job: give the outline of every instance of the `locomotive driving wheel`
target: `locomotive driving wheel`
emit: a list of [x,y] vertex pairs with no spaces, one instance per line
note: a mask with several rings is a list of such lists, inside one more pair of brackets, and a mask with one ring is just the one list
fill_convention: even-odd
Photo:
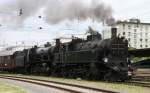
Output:
[[114,71],[110,70],[108,71],[107,72],[104,76],[104,80],[112,82],[116,82],[118,79],[118,75],[116,75],[116,73]]
[[99,70],[96,65],[96,63],[91,63],[88,71],[87,72],[86,77],[87,79],[91,79],[94,80],[99,79]]
[[31,65],[30,64],[26,64],[24,68],[24,70],[25,74],[31,74]]

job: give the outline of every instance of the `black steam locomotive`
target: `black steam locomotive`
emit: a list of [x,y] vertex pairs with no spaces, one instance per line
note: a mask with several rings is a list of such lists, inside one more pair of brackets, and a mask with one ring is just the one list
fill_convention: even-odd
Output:
[[[125,38],[116,36],[116,28],[112,28],[112,37],[109,39],[103,39],[102,41],[101,35],[97,32],[93,32],[89,35],[88,35],[86,40],[84,40],[80,38],[72,38],[72,41],[64,43],[61,43],[60,39],[56,39],[56,44],[55,46],[51,46],[50,44],[45,45],[45,47],[36,47],[22,51],[15,52],[11,57],[11,61],[6,63],[13,63],[12,68],[10,66],[9,69],[11,71],[18,71],[28,73],[48,74],[54,76],[77,78],[77,77],[89,79],[101,79],[114,81],[123,80],[127,80],[129,76],[128,72],[129,72],[130,61],[128,57],[128,42]],[[0,60],[1,62],[0,63],[3,63],[3,60]]]

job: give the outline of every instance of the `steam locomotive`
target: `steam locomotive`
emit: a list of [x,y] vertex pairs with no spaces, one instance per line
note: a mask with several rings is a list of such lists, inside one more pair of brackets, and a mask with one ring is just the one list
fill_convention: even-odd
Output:
[[56,43],[54,47],[49,44],[45,45],[45,47],[39,47],[35,46],[35,47],[28,49],[23,50],[25,51],[18,51],[14,53],[8,57],[10,60],[4,62],[5,57],[7,60],[7,57],[1,56],[0,59],[0,69],[3,70],[7,70],[16,72],[20,71],[22,73],[28,73],[35,74],[33,73],[43,74],[47,74],[47,73],[52,76],[67,77],[76,78],[78,77],[88,79],[99,79],[115,81],[122,81],[127,80],[129,77],[128,71],[129,72],[130,61],[128,57],[128,42],[125,38],[117,36],[117,29],[113,27],[111,31],[113,36],[109,39],[102,39],[101,35],[100,33],[91,31],[92,32],[89,36],[88,34],[86,41],[80,38],[72,38],[71,42],[61,43],[61,42],[59,38],[56,39]]

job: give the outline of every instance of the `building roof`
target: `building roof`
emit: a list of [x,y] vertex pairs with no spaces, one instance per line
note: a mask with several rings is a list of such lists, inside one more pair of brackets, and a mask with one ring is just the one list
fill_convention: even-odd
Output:
[[122,21],[118,21],[117,24],[139,24],[146,25],[150,25],[150,23],[138,23],[132,22]]
[[139,19],[128,19],[130,20],[121,21],[117,21],[117,24],[139,24],[146,25],[150,25],[150,23],[141,22]]

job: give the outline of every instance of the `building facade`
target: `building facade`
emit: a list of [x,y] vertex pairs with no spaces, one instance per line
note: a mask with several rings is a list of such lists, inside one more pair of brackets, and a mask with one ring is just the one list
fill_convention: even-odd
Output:
[[[122,36],[124,36],[129,42],[129,47],[138,48],[136,49],[146,48],[150,48],[150,23],[143,23],[139,21],[141,20],[137,19],[131,19],[127,21],[118,21],[116,24],[117,30],[118,28],[117,33],[117,35]],[[106,27],[106,28],[103,32],[104,38],[107,39],[105,38],[110,38],[111,34],[110,27]]]

